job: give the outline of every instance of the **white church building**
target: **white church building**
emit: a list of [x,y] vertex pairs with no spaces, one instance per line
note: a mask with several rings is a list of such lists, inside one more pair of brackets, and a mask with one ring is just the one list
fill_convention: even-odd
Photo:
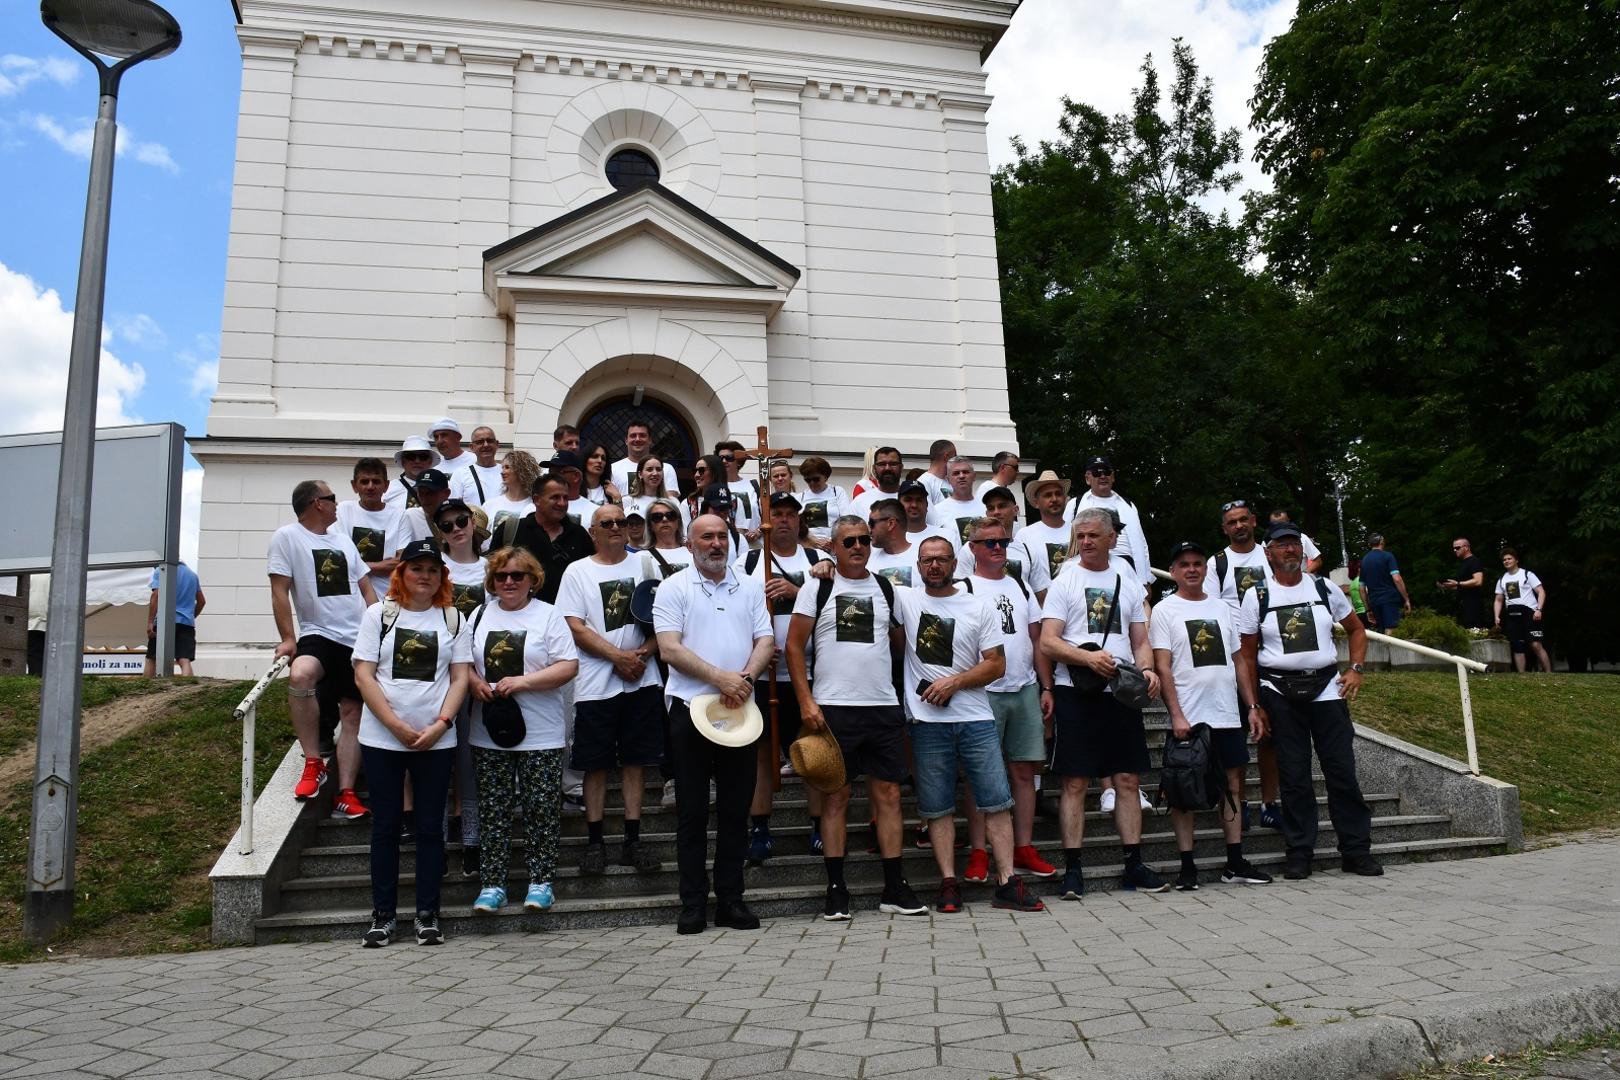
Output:
[[772,445],[823,455],[852,480],[868,446],[889,442],[922,467],[930,441],[945,436],[977,460],[1017,446],[1007,395],[986,139],[985,59],[1015,13],[1014,0],[239,0],[243,72],[218,391],[194,455],[205,466],[199,569],[210,603],[199,628],[199,670],[210,675],[259,674],[274,640],[264,556],[270,533],[290,520],[289,492],[299,479],[323,478],[345,499],[357,457],[387,456],[440,415],[493,427],[506,444],[548,456],[554,427],[569,422],[615,446],[631,413],[650,419],[659,451],[680,459],[769,425]]

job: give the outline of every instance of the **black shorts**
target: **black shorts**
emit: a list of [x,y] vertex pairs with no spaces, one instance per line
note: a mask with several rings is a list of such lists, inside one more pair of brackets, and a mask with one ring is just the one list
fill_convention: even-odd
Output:
[[1142,714],[1119,703],[1109,693],[1083,694],[1071,687],[1059,685],[1054,688],[1054,739],[1049,769],[1056,774],[1068,777],[1106,777],[1121,773],[1140,774],[1151,768]]
[[625,766],[650,766],[659,764],[663,754],[666,718],[662,686],[652,685],[601,700],[575,702],[575,721],[569,767],[582,772],[602,771]]
[[348,700],[360,702],[361,696],[355,682],[352,658],[353,648],[317,635],[306,635],[298,639],[296,657],[311,656],[320,662],[323,668],[323,676],[316,686],[317,698],[323,704]]
[[1503,626],[1513,653],[1526,653],[1530,642],[1540,643],[1544,638],[1546,620],[1544,615],[1540,622],[1533,619],[1533,609],[1520,605],[1508,605],[1504,613]]
[[[781,753],[785,755],[789,746],[800,737],[802,725],[801,712],[796,694],[790,681],[777,682],[777,715],[779,746]],[[766,725],[764,739],[768,745],[770,716],[769,707],[769,691],[767,682],[758,682],[755,687],[755,699]]]
[[899,705],[865,706],[821,705],[822,712],[839,745],[848,778],[852,780],[859,776],[898,783],[904,780],[909,773],[905,750],[905,714]]
[[1246,766],[1250,760],[1246,728],[1211,728],[1213,750],[1222,767],[1226,769],[1240,768]]
[[[175,627],[175,650],[173,658],[194,661],[196,656],[196,646],[195,627],[177,623]],[[157,656],[156,636],[148,636],[146,658],[155,660]]]

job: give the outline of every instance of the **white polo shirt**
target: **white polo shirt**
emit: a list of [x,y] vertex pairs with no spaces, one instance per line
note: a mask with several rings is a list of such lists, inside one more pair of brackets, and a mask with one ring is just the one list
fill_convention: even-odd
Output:
[[[773,629],[766,608],[762,585],[754,579],[741,577],[728,565],[724,579],[718,583],[702,576],[695,566],[689,566],[662,582],[654,603],[654,633],[679,633],[685,647],[710,664],[725,672],[742,672],[758,639],[773,639]],[[665,697],[689,701],[702,694],[718,694],[720,689],[670,665]]]

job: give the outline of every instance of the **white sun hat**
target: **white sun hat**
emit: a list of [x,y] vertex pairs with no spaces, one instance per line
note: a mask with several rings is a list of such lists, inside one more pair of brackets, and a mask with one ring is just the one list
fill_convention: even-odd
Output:
[[739,747],[748,745],[758,739],[763,730],[763,717],[754,698],[750,695],[741,707],[735,708],[725,705],[719,695],[707,694],[693,698],[689,707],[693,724],[703,736],[722,746]]
[[413,453],[426,452],[433,455],[432,467],[436,467],[442,463],[442,457],[434,446],[425,437],[412,435],[404,439],[400,450],[395,452],[394,459],[396,466],[403,468],[402,455],[406,453]]

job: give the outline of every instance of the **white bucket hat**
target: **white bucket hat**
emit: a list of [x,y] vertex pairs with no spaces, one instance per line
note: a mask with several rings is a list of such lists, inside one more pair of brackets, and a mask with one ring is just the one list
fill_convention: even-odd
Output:
[[436,467],[442,463],[442,457],[426,437],[412,435],[404,439],[400,450],[396,451],[394,455],[394,460],[397,467],[403,468],[402,455],[406,453],[414,453],[427,452],[432,454],[432,467]]
[[433,423],[429,430],[429,437],[440,431],[452,431],[459,435],[463,434],[462,430],[458,423],[453,419],[448,417],[443,417]]
[[731,747],[747,746],[759,738],[763,730],[763,717],[754,698],[749,696],[742,707],[734,708],[725,705],[719,695],[709,694],[695,697],[690,703],[691,720],[699,733],[719,745]]

